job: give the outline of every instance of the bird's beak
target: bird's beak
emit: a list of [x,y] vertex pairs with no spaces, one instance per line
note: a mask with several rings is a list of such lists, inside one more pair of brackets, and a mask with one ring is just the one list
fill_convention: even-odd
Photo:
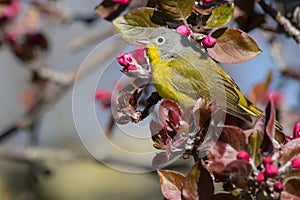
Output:
[[140,39],[142,40],[137,40],[137,42],[143,44],[141,45],[146,45],[150,44],[150,41],[149,41],[145,39]]

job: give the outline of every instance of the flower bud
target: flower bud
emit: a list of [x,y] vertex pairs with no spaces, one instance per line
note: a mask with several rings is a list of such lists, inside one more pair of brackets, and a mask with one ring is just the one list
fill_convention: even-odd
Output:
[[123,66],[128,67],[133,60],[133,56],[129,53],[125,52],[125,53],[118,54],[120,55],[116,57],[118,58],[116,58],[119,64]]
[[274,165],[267,165],[265,169],[265,173],[266,177],[268,177],[273,178],[277,176],[279,172],[278,171],[278,167]]
[[248,153],[245,151],[239,151],[237,155],[237,159],[241,160],[245,160],[245,161],[249,162],[250,158]]
[[13,43],[17,40],[17,35],[15,33],[11,32],[6,34],[5,38],[8,42]]
[[207,35],[202,41],[202,43],[203,47],[207,48],[211,48],[214,47],[217,41],[216,39],[209,35]]
[[273,162],[271,158],[272,157],[265,157],[263,160],[263,164],[266,168],[267,165],[271,165]]
[[274,187],[274,191],[278,192],[279,194],[282,190],[283,192],[284,186],[281,182],[275,182]]
[[256,180],[258,182],[264,182],[265,181],[265,177],[263,172],[261,172],[257,175]]
[[123,4],[129,4],[130,2],[130,0],[113,0],[113,2]]
[[124,67],[123,70],[124,73],[126,73],[130,71],[137,70],[137,67],[134,65],[129,65],[128,67]]
[[300,158],[294,158],[293,160],[292,158],[291,165],[292,169],[300,169]]
[[275,106],[276,104],[276,106],[279,105],[282,101],[283,97],[281,93],[276,91],[268,91],[265,97],[265,101],[268,102],[272,100]]
[[150,76],[150,75],[149,71],[141,66],[133,56],[129,53],[125,52],[126,53],[122,53],[116,58],[119,63],[119,64],[123,66],[123,68],[121,71],[129,77],[134,78],[149,78]]
[[176,28],[176,32],[177,32],[183,35],[188,36],[189,36],[191,32],[189,28],[185,25],[181,25]]
[[105,107],[109,107],[111,104],[112,92],[108,90],[102,89],[100,89],[96,91],[95,95],[95,99],[99,101],[102,105],[105,109]]
[[202,2],[208,4],[213,2],[215,0],[202,0]]
[[293,138],[299,138],[300,136],[300,122],[296,123],[296,124],[293,131]]
[[20,11],[21,4],[19,0],[13,0],[11,4],[7,6],[5,10],[4,11],[5,18],[6,16],[9,20],[10,19],[16,16]]

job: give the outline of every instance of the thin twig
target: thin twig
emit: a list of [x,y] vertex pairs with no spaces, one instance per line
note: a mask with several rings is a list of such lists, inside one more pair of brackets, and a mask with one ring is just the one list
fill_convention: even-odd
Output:
[[287,33],[294,38],[297,43],[300,44],[300,31],[294,26],[292,24],[289,19],[288,19],[284,16],[277,10],[271,6],[272,5],[267,4],[265,0],[257,0],[257,1],[264,11],[270,15],[273,19],[277,21],[277,23],[283,27],[286,32]]
[[18,130],[23,129],[29,127],[35,123],[39,119],[43,116],[45,112],[59,100],[67,90],[71,88],[76,80],[81,79],[82,77],[96,69],[112,57],[116,50],[116,46],[118,45],[118,48],[121,49],[127,44],[121,43],[117,39],[112,42],[111,46],[107,48],[96,56],[91,59],[85,61],[85,66],[77,69],[65,75],[61,73],[56,73],[50,70],[45,71],[44,69],[40,68],[36,68],[41,76],[48,77],[52,84],[53,87],[53,82],[56,88],[50,88],[49,90],[43,91],[45,92],[37,102],[37,103],[28,110],[25,114],[21,116],[5,129],[0,132],[0,142],[17,132]]

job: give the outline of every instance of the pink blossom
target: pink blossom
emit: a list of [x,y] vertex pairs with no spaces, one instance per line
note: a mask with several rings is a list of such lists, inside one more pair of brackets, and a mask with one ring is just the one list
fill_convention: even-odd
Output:
[[104,89],[100,89],[96,91],[95,95],[95,99],[99,101],[102,105],[104,107],[109,107],[111,104],[112,92],[109,90]]
[[12,1],[12,2],[9,6],[8,5],[5,11],[5,15],[7,18],[11,18],[15,16],[19,13],[21,4],[19,0],[16,0]]
[[123,4],[129,4],[130,2],[130,0],[113,0],[113,2]]
[[9,32],[11,33],[7,33],[5,39],[6,37],[6,40],[12,43],[14,43],[17,39],[17,35],[15,33]]
[[180,26],[176,28],[176,32],[177,32],[183,35],[188,36],[189,36],[191,32],[189,28],[185,25],[180,25]]
[[213,2],[215,0],[202,0],[202,2],[208,4]]
[[293,131],[293,138],[299,138],[300,136],[300,122],[296,123],[296,124]]
[[207,37],[206,35],[202,41],[202,45],[206,48],[210,48],[214,47],[217,41],[216,39],[209,35],[207,35]]
[[291,167],[294,169],[300,169],[300,158],[295,158],[293,159],[292,159],[291,163]]
[[120,55],[116,57],[118,58],[116,58],[119,64],[125,67],[127,67],[131,64],[133,60],[133,56],[129,53],[125,52],[125,53],[118,54]]
[[126,72],[137,70],[137,67],[134,65],[129,65],[128,67],[124,67],[122,71],[125,73],[128,73]]
[[272,100],[274,104],[274,105],[278,105],[282,102],[283,98],[283,97],[282,93],[275,91],[268,91],[265,98],[265,101],[268,102]]

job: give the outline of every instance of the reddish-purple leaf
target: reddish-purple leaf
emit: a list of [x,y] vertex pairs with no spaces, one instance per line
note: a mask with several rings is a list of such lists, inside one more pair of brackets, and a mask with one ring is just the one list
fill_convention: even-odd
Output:
[[238,153],[233,147],[228,144],[221,142],[217,142],[213,148],[209,151],[208,156],[211,161],[212,161],[210,165],[209,164],[209,168],[213,168],[216,173],[217,171],[217,173],[222,171],[224,167],[233,161],[236,160],[237,153]]
[[226,143],[230,145],[237,151],[246,150],[246,152],[249,148],[249,144],[248,146],[246,139],[246,136],[243,130],[237,127],[233,126],[224,126],[222,130],[222,134],[220,136],[219,141]]
[[171,100],[162,100],[164,101],[160,104],[158,112],[158,116],[163,127],[168,130],[170,131],[174,131],[173,129],[177,127],[178,127],[182,115],[182,111],[179,105],[175,102]]
[[153,159],[152,162],[152,167],[155,168],[159,168],[165,164],[168,160],[165,152],[161,152],[157,154],[156,154]]
[[285,188],[284,190],[289,193],[298,197],[299,199],[300,197],[300,192],[299,188],[300,184],[300,179],[292,179],[288,180],[285,184],[284,188]]
[[166,151],[167,159],[169,160],[171,156],[172,152],[172,140],[169,136],[169,138],[167,138],[166,143]]
[[275,110],[274,105],[271,100],[268,105],[266,109],[266,118],[265,127],[265,131],[261,147],[262,152],[266,153],[270,156],[273,152],[274,148],[273,143],[275,127]]
[[233,63],[239,63],[248,61],[254,58],[261,53],[261,51],[255,41],[251,37],[251,36],[241,30],[229,28],[222,28],[212,32],[212,36],[217,39],[216,45],[212,48],[208,48],[207,50],[210,56],[215,60],[220,62]]
[[294,157],[296,156],[300,156],[300,138],[296,138],[288,142],[283,146],[281,151],[280,152],[279,162],[283,165],[287,163],[289,161]]
[[273,102],[271,100],[267,107],[266,114],[266,132],[270,139],[273,140],[274,138],[275,124],[275,120],[276,116],[275,113],[275,107]]
[[281,191],[280,200],[300,200],[300,197],[298,197],[287,192],[283,191],[282,193]]
[[184,183],[185,177],[184,175],[178,172],[167,170],[159,170],[157,171],[160,179],[160,183],[162,192],[165,198],[169,200],[177,200],[181,199],[181,191]]
[[243,178],[247,178],[251,173],[252,172],[252,168],[248,161],[247,162],[243,160],[234,160],[225,167],[223,171],[224,174],[229,175],[233,177]]
[[208,119],[209,120],[211,116],[212,110],[213,112],[214,106],[210,98],[202,97],[200,98],[199,98],[193,108],[193,112],[194,118],[195,123],[203,127],[206,123]]

